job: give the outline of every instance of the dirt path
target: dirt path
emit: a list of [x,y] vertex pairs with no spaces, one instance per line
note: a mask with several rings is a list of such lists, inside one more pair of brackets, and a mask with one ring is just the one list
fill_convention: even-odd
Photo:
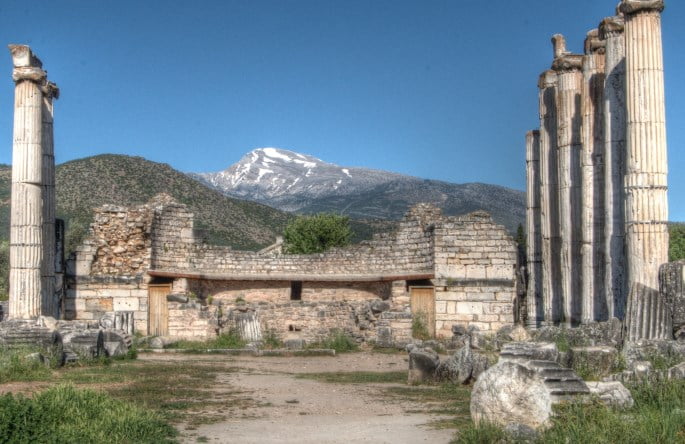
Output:
[[425,425],[439,417],[423,414],[406,412],[421,409],[422,405],[400,400],[392,400],[381,393],[389,384],[351,384],[320,382],[296,377],[302,373],[344,372],[355,371],[400,371],[407,368],[406,355],[391,355],[368,353],[356,353],[332,357],[275,357],[271,358],[161,355],[143,355],[142,360],[181,360],[190,359],[220,363],[239,370],[219,374],[217,379],[221,387],[231,387],[247,393],[257,402],[255,407],[249,407],[242,411],[241,418],[231,418],[212,424],[199,425],[195,430],[182,429],[185,442],[205,441],[227,443],[416,443],[423,442],[448,443],[454,434],[453,430],[437,430]]

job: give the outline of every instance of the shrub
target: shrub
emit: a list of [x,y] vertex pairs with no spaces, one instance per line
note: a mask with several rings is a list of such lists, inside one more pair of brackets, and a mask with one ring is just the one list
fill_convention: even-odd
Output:
[[336,351],[336,353],[341,353],[350,352],[358,350],[358,344],[342,330],[335,329],[331,331],[328,337],[321,341],[311,344],[306,348],[313,349],[319,348],[328,349],[332,349]]
[[156,413],[125,402],[116,400],[105,394],[96,391],[76,389],[69,385],[60,385],[46,390],[30,398],[8,394],[0,396],[0,442],[7,443],[50,442],[71,442],[94,443],[98,442],[119,443],[137,442],[142,443],[172,442],[171,438],[176,435],[176,431]]
[[413,314],[412,321],[412,337],[416,339],[427,340],[431,338],[431,336],[427,326],[427,317],[425,313],[419,311]]
[[349,244],[352,236],[352,232],[349,225],[349,218],[331,213],[319,213],[321,214],[299,216],[294,220],[288,224],[283,233],[284,241],[283,248],[286,253],[293,254],[303,254],[320,253],[334,247],[342,247]]

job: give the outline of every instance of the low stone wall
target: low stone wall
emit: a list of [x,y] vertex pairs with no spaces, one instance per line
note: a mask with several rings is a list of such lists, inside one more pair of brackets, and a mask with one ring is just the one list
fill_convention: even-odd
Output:
[[218,307],[214,306],[205,306],[192,302],[186,303],[168,302],[168,334],[170,337],[179,338],[190,340],[205,340],[216,336],[219,327],[217,317],[218,311]]
[[108,312],[127,311],[133,312],[135,331],[146,334],[148,329],[148,290],[147,285],[142,278],[122,278],[102,276],[77,277],[71,283],[65,294],[64,305],[64,320],[98,320]]

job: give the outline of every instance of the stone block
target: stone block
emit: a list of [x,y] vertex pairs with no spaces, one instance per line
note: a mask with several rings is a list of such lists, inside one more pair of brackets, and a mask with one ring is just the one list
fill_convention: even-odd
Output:
[[118,297],[113,299],[113,307],[114,311],[135,311],[139,310],[139,298],[133,297]]
[[436,301],[435,304],[435,309],[436,313],[447,313],[447,302],[445,301]]
[[84,310],[90,312],[104,312],[113,311],[113,302],[112,298],[86,298]]
[[484,304],[480,302],[457,302],[456,313],[461,314],[484,314]]

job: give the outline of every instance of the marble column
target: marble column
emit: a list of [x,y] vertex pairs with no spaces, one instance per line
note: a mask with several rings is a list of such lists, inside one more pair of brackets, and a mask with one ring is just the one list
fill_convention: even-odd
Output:
[[43,97],[41,87],[46,80],[46,74],[39,59],[33,55],[28,46],[20,45],[9,45],[14,67],[13,78],[16,84],[15,89],[14,124],[10,229],[10,266],[9,319],[31,319],[41,315],[41,304],[42,290],[41,267],[43,256],[43,238],[42,173],[42,119]]
[[527,188],[526,241],[527,269],[528,273],[526,298],[527,310],[527,327],[536,328],[542,319],[542,303],[541,299],[542,289],[542,256],[541,207],[540,148],[540,131],[529,131],[526,136],[526,166]]
[[626,136],[625,69],[625,54],[624,21],[622,16],[604,18],[599,27],[600,38],[605,40],[605,68],[606,76],[604,88],[603,107],[605,135],[604,159],[605,177],[604,189],[605,193],[604,219],[605,269],[604,290],[609,317],[624,319],[627,301],[625,262],[625,200],[624,187]]
[[55,258],[56,246],[55,235],[56,231],[55,222],[56,201],[55,196],[55,169],[53,123],[53,100],[59,97],[59,90],[53,82],[47,82],[43,88],[42,131],[42,154],[43,220],[43,258],[41,272],[42,278],[42,315],[58,318],[58,302],[56,298],[55,279]]
[[581,316],[580,290],[582,281],[581,268],[581,185],[582,180],[581,167],[582,142],[581,137],[581,97],[583,78],[581,69],[583,56],[567,52],[563,35],[554,35],[553,40],[555,51],[555,59],[551,68],[557,72],[557,117],[559,204],[559,224],[561,243],[561,272],[559,276],[561,283],[561,293],[563,312],[563,322],[569,325],[579,323]]
[[581,323],[587,323],[608,319],[607,308],[603,295],[604,291],[603,219],[604,193],[603,142],[604,138],[602,109],[603,103],[605,50],[604,43],[599,37],[599,31],[596,29],[588,32],[585,42],[585,55],[582,60],[582,68],[583,82],[581,99],[582,105],[582,155],[581,159],[582,187],[582,220],[581,253],[582,275],[581,290],[582,312]]
[[626,66],[627,142],[625,186],[627,270],[630,304],[628,340],[668,337],[672,332],[665,332],[663,317],[664,309],[658,296],[658,268],[668,261],[668,247],[667,160],[662,40],[661,35],[661,13],[664,8],[663,0],[623,0],[619,7],[625,18]]
[[560,270],[559,251],[559,217],[558,194],[557,147],[557,111],[556,96],[557,74],[553,71],[549,70],[541,74],[538,85],[539,89],[540,135],[540,201],[542,265],[541,269],[542,299],[542,307],[536,308],[541,311],[545,326],[559,322],[561,312],[558,304],[560,292],[559,279]]

